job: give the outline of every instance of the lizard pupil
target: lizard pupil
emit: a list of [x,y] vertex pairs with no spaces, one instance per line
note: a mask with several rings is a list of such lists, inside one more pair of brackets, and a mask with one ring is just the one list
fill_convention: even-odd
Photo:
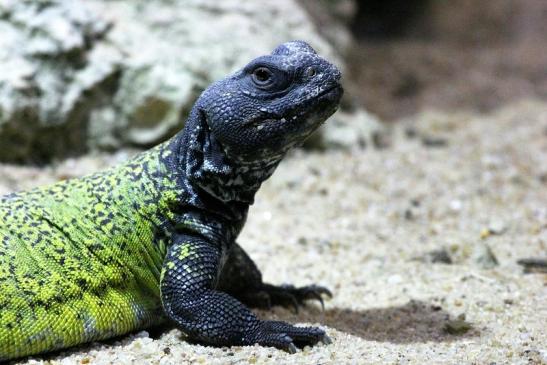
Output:
[[271,80],[272,74],[270,70],[264,67],[261,67],[256,69],[253,73],[253,78],[255,82],[259,85],[263,85],[268,84]]

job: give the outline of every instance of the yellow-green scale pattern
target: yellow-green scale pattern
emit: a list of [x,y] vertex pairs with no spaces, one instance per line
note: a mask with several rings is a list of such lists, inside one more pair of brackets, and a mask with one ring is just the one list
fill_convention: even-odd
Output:
[[145,327],[162,319],[159,280],[169,234],[162,230],[170,201],[179,193],[172,179],[168,179],[163,162],[170,153],[166,143],[142,154],[123,165],[104,172],[66,181],[27,192],[17,193],[0,198],[0,360],[4,360],[72,346],[86,342],[108,338]]

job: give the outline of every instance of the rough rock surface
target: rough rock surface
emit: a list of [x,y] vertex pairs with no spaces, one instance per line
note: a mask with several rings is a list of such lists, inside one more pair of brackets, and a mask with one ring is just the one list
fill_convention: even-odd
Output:
[[147,146],[158,142],[180,128],[189,109],[200,91],[210,83],[244,65],[252,58],[268,52],[280,43],[292,39],[305,39],[329,59],[337,59],[332,49],[316,32],[305,11],[293,0],[263,2],[247,1],[184,0],[158,1],[134,0],[44,0],[36,1],[0,0],[0,147],[0,161],[24,162],[44,162],[52,158],[79,154],[89,149],[115,149],[125,145]]
[[47,1],[25,2],[14,0],[1,0],[0,5],[0,92],[0,160],[17,161],[32,159],[39,161],[48,157],[83,152],[86,142],[86,122],[92,109],[107,97],[116,72],[102,55],[103,49],[96,46],[97,40],[103,37],[108,28],[107,24],[81,7],[76,0],[57,3]]
[[[240,241],[264,271],[265,279],[276,283],[291,282],[302,285],[317,281],[333,289],[335,297],[327,303],[325,313],[312,304],[297,315],[283,309],[258,313],[262,317],[299,323],[322,324],[334,341],[332,345],[309,348],[292,355],[271,348],[251,347],[214,348],[186,343],[175,328],[155,334],[145,332],[52,355],[23,360],[20,364],[227,364],[357,364],[411,363],[416,364],[547,364],[547,333],[544,328],[547,315],[547,276],[543,274],[525,274],[516,261],[523,258],[544,258],[547,251],[547,103],[523,102],[486,115],[427,113],[418,115],[413,124],[395,126],[392,148],[379,150],[330,151],[326,153],[300,153],[284,162],[259,193]],[[68,160],[56,166],[43,169],[0,166],[0,194],[86,173],[127,158],[127,153],[120,152],[112,156],[92,156]]]

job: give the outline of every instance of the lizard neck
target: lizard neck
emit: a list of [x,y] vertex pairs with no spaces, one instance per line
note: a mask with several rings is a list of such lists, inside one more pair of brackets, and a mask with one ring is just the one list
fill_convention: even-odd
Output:
[[194,107],[184,129],[167,143],[165,147],[170,152],[162,154],[167,156],[163,162],[169,176],[175,181],[180,193],[172,203],[177,211],[183,212],[194,211],[205,213],[209,216],[218,216],[221,220],[233,222],[237,226],[242,225],[245,220],[249,206],[254,203],[254,197],[264,180],[270,177],[279,163],[280,158],[268,162],[249,164],[243,164],[228,157],[219,143],[210,131],[204,116],[200,112],[198,107]]

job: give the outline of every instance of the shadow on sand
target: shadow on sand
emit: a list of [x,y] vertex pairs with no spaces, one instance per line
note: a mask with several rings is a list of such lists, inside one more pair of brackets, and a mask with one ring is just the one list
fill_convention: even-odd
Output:
[[438,306],[419,301],[412,300],[401,306],[360,310],[355,310],[344,308],[333,308],[323,311],[315,306],[303,307],[298,314],[293,313],[288,310],[280,308],[275,308],[271,311],[257,311],[260,317],[266,319],[274,319],[283,320],[293,323],[299,322],[318,323],[361,338],[369,341],[388,342],[401,344],[408,343],[445,342],[459,341],[463,339],[478,336],[480,331],[472,327],[456,335],[447,332],[447,326],[456,316],[450,314]]

